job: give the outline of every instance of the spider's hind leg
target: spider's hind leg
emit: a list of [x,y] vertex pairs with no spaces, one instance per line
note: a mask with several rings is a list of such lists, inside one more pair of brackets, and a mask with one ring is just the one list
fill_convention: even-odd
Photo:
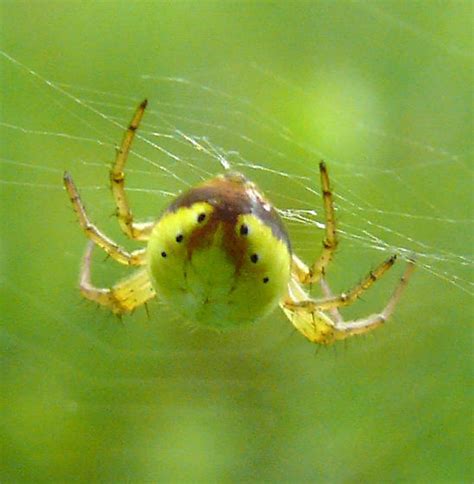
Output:
[[367,333],[380,326],[388,320],[393,313],[398,302],[402,294],[408,283],[410,277],[415,268],[415,263],[413,260],[409,260],[406,268],[399,282],[388,301],[385,307],[381,312],[373,314],[365,318],[346,322],[339,322],[335,323],[335,339],[341,340],[351,336]]
[[[326,279],[322,277],[319,282],[324,298],[329,299],[333,299],[334,295]],[[333,321],[336,323],[343,323],[343,318],[337,307],[333,308],[329,309],[329,312]]]
[[402,294],[415,267],[414,261],[410,260],[399,283],[396,287],[384,309],[379,313],[374,314],[366,318],[345,322],[337,309],[346,306],[353,302],[393,265],[393,257],[381,265],[354,289],[347,294],[343,294],[339,296],[333,296],[327,284],[323,282],[322,287],[325,299],[315,300],[310,298],[299,283],[296,276],[290,279],[288,297],[279,304],[296,329],[313,343],[328,345],[338,340],[342,340],[351,336],[369,332],[385,323],[392,314]]
[[110,309],[115,314],[119,315],[133,311],[135,308],[144,304],[149,300],[155,297],[156,294],[152,286],[146,269],[141,269],[135,272],[130,276],[122,280],[110,288],[103,288],[95,287],[91,281],[91,259],[94,243],[88,242],[82,263],[80,275],[80,291],[84,297]]

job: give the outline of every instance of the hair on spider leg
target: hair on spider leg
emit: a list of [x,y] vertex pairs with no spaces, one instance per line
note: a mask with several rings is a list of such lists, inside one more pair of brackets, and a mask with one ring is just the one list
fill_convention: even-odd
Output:
[[147,318],[147,321],[150,322],[151,320],[150,316],[149,307],[147,302],[146,302],[143,304]]
[[123,318],[123,314],[121,313],[115,313],[114,315],[116,319],[122,327],[125,327],[124,319]]
[[322,346],[323,345],[315,345],[315,347],[313,351],[313,357],[316,358],[319,354],[321,350]]
[[118,217],[119,217],[118,209],[115,208],[109,215],[109,218]]
[[310,344],[314,346],[313,357],[315,357],[319,355],[321,351],[329,351],[330,347],[331,346],[338,346],[336,345],[332,345],[319,344],[315,344],[311,342],[309,342]]
[[294,337],[295,334],[298,334],[298,330],[293,326],[290,327],[292,328],[289,328],[287,336],[285,338],[285,342],[289,341],[290,339]]

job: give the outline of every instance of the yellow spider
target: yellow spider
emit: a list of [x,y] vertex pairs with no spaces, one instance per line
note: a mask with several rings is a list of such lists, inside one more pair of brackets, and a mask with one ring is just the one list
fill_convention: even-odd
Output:
[[[391,257],[380,265],[349,292],[334,296],[324,278],[329,264],[338,244],[332,196],[327,170],[323,161],[319,165],[326,222],[322,253],[309,268],[293,253],[287,232],[276,211],[255,185],[239,173],[229,172],[205,182],[178,196],[153,223],[135,223],[125,192],[125,165],[133,139],[147,105],[146,99],[138,108],[126,132],[110,173],[110,178],[119,223],[124,233],[133,240],[147,241],[147,247],[129,252],[102,233],[89,219],[71,176],[65,172],[64,184],[83,230],[90,240],[85,253],[80,274],[80,289],[83,296],[104,306],[119,315],[132,311],[157,295],[184,317],[203,326],[219,329],[227,329],[256,321],[267,315],[279,305],[296,329],[312,342],[326,345],[353,335],[369,332],[384,323],[393,312],[414,268],[414,261],[409,261],[402,278],[382,311],[362,319],[345,322],[338,309],[354,302],[393,266],[397,256]],[[92,248],[95,243],[115,260],[128,266],[144,266],[110,288],[97,288],[91,282],[90,272]],[[324,298],[312,299],[302,286],[320,283]]]

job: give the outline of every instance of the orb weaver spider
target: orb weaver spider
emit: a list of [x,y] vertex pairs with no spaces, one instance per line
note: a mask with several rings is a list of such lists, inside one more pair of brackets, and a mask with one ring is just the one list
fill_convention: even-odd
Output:
[[[399,283],[381,312],[358,320],[344,321],[338,309],[353,303],[394,265],[397,256],[390,257],[347,293],[333,295],[325,279],[326,271],[338,244],[332,192],[325,162],[319,164],[325,220],[325,234],[321,254],[311,266],[307,266],[293,253],[287,232],[277,212],[255,185],[238,172],[228,172],[205,182],[178,196],[153,223],[137,223],[128,204],[125,188],[125,165],[134,137],[147,105],[146,99],[138,107],[125,133],[110,173],[111,188],[121,229],[130,239],[147,242],[147,247],[129,252],[101,232],[90,220],[71,176],[65,172],[64,184],[83,231],[89,239],[80,271],[80,291],[84,297],[108,308],[118,315],[130,312],[158,295],[184,317],[210,328],[225,329],[256,321],[267,315],[279,305],[296,329],[312,342],[327,345],[354,335],[366,333],[380,326],[391,316],[414,269],[414,261],[410,259]],[[141,268],[109,288],[95,287],[91,281],[91,255],[94,244],[98,246],[119,263]],[[311,298],[303,286],[320,283],[323,296],[320,300]]]

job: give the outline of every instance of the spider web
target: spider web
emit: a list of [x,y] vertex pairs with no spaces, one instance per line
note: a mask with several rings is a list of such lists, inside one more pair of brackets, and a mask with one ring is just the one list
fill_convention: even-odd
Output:
[[[256,182],[273,202],[288,226],[295,252],[309,263],[317,256],[323,234],[324,224],[317,167],[318,161],[323,158],[329,167],[336,205],[340,248],[330,270],[329,279],[335,291],[346,290],[384,259],[395,253],[401,261],[393,272],[364,298],[364,306],[345,309],[349,317],[359,317],[379,309],[402,270],[403,260],[415,256],[418,268],[410,287],[420,284],[431,291],[444,291],[451,287],[461,300],[473,296],[472,210],[468,203],[459,209],[449,193],[455,183],[458,198],[469,203],[472,184],[472,172],[466,156],[409,136],[387,131],[345,111],[329,112],[336,118],[340,131],[354,130],[368,141],[363,147],[375,146],[374,152],[357,151],[357,145],[346,158],[338,157],[292,131],[278,116],[271,114],[240,92],[229,93],[223,86],[203,82],[199,72],[192,77],[160,76],[142,73],[137,80],[137,92],[151,93],[149,105],[127,163],[127,190],[137,219],[153,219],[179,192],[228,169],[239,170]],[[88,305],[80,306],[75,282],[84,245],[84,237],[74,218],[61,183],[63,171],[66,167],[74,177],[92,220],[108,234],[130,248],[137,246],[125,239],[117,227],[108,182],[108,169],[124,131],[140,99],[127,93],[111,92],[51,80],[2,51],[4,67],[14,70],[19,80],[31,85],[39,102],[27,116],[19,109],[10,121],[1,121],[0,126],[15,142],[31,144],[33,152],[30,159],[1,158],[0,185],[29,199],[43,199],[53,223],[41,232],[44,242],[33,236],[26,251],[36,246],[47,247],[44,257],[68,268],[65,286],[80,320],[82,310],[89,319]],[[175,360],[179,350],[165,347],[152,338],[147,344],[142,339],[145,331],[137,329],[137,344],[130,344],[130,335],[112,343],[107,330],[101,335],[86,319],[84,327],[67,324],[66,335],[70,332],[99,349],[102,356],[109,355],[117,386],[127,380],[115,367],[117,358],[135,368],[134,378],[141,370],[140,358]],[[64,318],[54,312],[54,297],[61,299],[65,289],[58,283],[55,291],[48,291],[49,305],[43,301],[43,291],[30,293],[7,265],[2,283],[44,316],[63,326]],[[128,271],[112,261],[104,262],[103,256],[96,251],[93,278],[97,285],[107,287]],[[295,84],[254,64],[245,68],[263,84],[292,91],[310,100],[311,96]],[[235,350],[221,342],[236,338],[223,334],[211,349],[187,348],[182,355],[206,358],[222,353],[229,357]],[[156,300],[151,309],[153,320],[162,311],[172,324],[168,330],[178,324],[186,332],[193,328],[175,317],[171,311]],[[384,159],[383,144],[395,144],[405,154],[398,159]],[[279,331],[276,341],[270,340],[267,345],[271,355],[279,341],[286,341],[286,332]],[[95,386],[109,385],[109,378],[96,375],[90,382]],[[261,353],[262,342],[258,340],[245,349],[250,354]],[[113,316],[100,311],[98,320],[116,325]],[[60,358],[61,364],[76,374],[81,373],[75,362],[70,369],[68,361]],[[145,313],[131,317],[147,327]],[[42,111],[46,113],[32,124],[26,120]],[[18,337],[5,329],[7,342]],[[452,237],[463,226],[463,237]],[[37,352],[39,347],[29,342],[28,347]],[[233,380],[227,377],[223,380],[232,386]],[[150,376],[143,370],[144,382]],[[246,338],[244,330],[237,337]],[[50,362],[58,360],[52,353]]]
[[[152,101],[137,137],[127,169],[129,180],[127,190],[162,207],[182,190],[228,169],[241,171],[264,187],[278,185],[280,189],[263,189],[273,201],[293,233],[302,234],[298,239],[299,250],[307,257],[314,257],[317,236],[311,236],[313,229],[321,235],[324,228],[317,175],[317,160],[324,159],[331,168],[339,221],[338,227],[344,251],[377,251],[406,258],[415,255],[420,269],[443,284],[449,284],[470,295],[474,293],[474,283],[471,278],[473,262],[472,252],[461,249],[472,244],[464,243],[454,251],[450,234],[460,227],[466,228],[466,237],[472,235],[473,219],[447,207],[437,195],[444,190],[443,179],[448,183],[447,168],[456,175],[456,191],[460,199],[470,200],[468,193],[472,186],[472,170],[464,154],[451,152],[441,147],[372,126],[346,112],[335,112],[341,124],[350,124],[360,135],[374,139],[374,146],[387,142],[397,143],[411,152],[411,160],[395,160],[384,165],[364,155],[355,160],[339,159],[319,149],[308,140],[302,140],[279,120],[245,98],[201,82],[199,74],[192,78],[158,76],[143,73],[140,78],[144,91],[160,93]],[[94,183],[79,183],[84,194],[90,191],[107,192],[107,183],[94,174],[103,172],[108,163],[93,160],[109,160],[121,139],[112,128],[124,129],[137,103],[137,96],[99,91],[91,88],[52,81],[2,51],[3,61],[20,70],[26,80],[34,83],[39,96],[43,96],[52,116],[66,116],[76,127],[66,131],[2,121],[0,127],[11,136],[26,137],[39,144],[54,143],[67,154],[55,164],[43,155],[35,160],[2,158],[3,172],[0,184],[14,186],[20,189],[61,191],[62,187],[58,180],[63,171],[58,165],[68,167],[77,175],[93,173]],[[264,83],[271,83],[310,97],[299,86],[253,64],[247,68]],[[111,205],[109,200],[94,200],[94,214]],[[430,191],[418,188],[420,177],[433,184]],[[81,158],[77,154],[85,145],[92,149]],[[432,236],[417,236],[418,232],[432,232]],[[313,239],[300,242],[307,234]],[[408,230],[399,229],[401,221]],[[408,204],[407,211],[399,208]],[[376,195],[377,203],[370,200]],[[444,246],[443,239],[451,242]]]

